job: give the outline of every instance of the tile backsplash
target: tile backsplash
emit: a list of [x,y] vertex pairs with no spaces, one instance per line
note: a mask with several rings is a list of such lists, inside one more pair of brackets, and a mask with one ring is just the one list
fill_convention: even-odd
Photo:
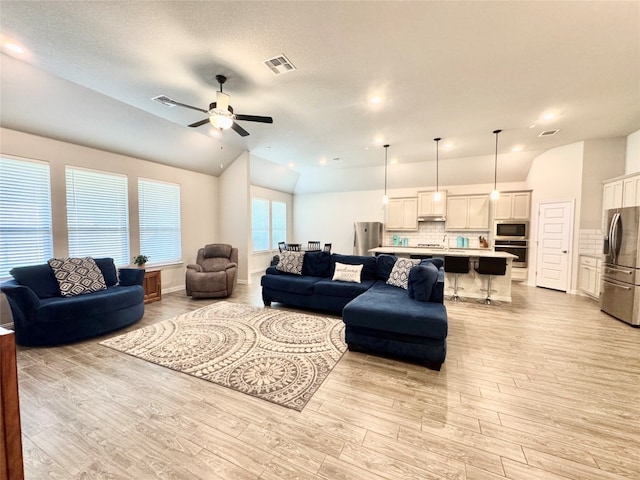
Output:
[[579,234],[579,255],[601,255],[603,248],[603,231],[599,229],[580,229]]
[[409,246],[415,246],[418,244],[435,244],[440,245],[444,244],[452,248],[456,247],[457,236],[468,237],[469,248],[480,248],[479,235],[488,238],[489,231],[444,231],[445,222],[418,222],[418,231],[386,231],[384,238],[384,245],[389,246],[393,245],[393,236],[397,235],[400,239],[407,238]]

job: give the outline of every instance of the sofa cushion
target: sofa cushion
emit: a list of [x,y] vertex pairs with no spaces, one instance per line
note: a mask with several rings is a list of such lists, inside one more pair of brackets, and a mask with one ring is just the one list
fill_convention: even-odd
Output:
[[406,291],[396,288],[392,288],[393,293],[379,295],[373,288],[348,303],[342,312],[343,322],[348,326],[362,327],[373,330],[437,339],[446,339],[448,327],[446,309],[443,304],[432,302],[421,302],[408,298]]
[[96,292],[107,288],[104,277],[93,258],[89,257],[75,258],[63,257],[65,258],[52,258],[47,261],[52,270],[59,286],[61,295],[67,297]]
[[398,258],[396,261],[386,282],[387,284],[406,289],[408,288],[408,283],[409,273],[412,268],[420,263],[420,259],[414,259]]
[[336,281],[324,279],[317,282],[314,287],[314,293],[320,295],[332,296],[350,298],[354,298],[365,292],[374,284],[374,280],[364,280],[359,283]]
[[334,272],[332,279],[334,281],[339,281],[355,283],[361,283],[361,272],[363,268],[363,265],[349,265],[336,262]]
[[40,264],[31,266],[15,267],[10,270],[10,273],[14,278],[18,284],[25,286],[31,289],[38,298],[42,299],[60,296],[60,290],[56,279],[51,268],[48,264]]
[[118,283],[118,273],[112,258],[94,258],[95,262],[101,271],[102,273],[107,287],[113,286]]
[[330,275],[331,267],[331,256],[329,252],[319,251],[321,252],[306,252],[304,255],[302,269],[302,275],[308,276],[327,277]]
[[207,244],[203,249],[203,259],[221,257],[228,259],[231,257],[232,246],[228,244]]
[[397,259],[396,255],[386,254],[381,254],[377,256],[376,267],[375,275],[377,279],[386,281],[389,277],[390,274]]
[[312,295],[314,292],[314,286],[318,281],[323,280],[321,277],[313,277],[289,274],[275,275],[270,275],[268,274],[261,277],[261,285],[268,288],[279,291],[304,295]]
[[370,256],[346,255],[338,254],[331,254],[331,265],[330,276],[333,277],[336,263],[339,263],[353,265],[363,265],[361,280],[375,280],[376,257]]
[[442,258],[436,257],[432,257],[434,258],[424,259],[421,262],[421,264],[432,264],[438,269],[443,267],[444,265],[444,259]]
[[433,263],[422,263],[410,269],[408,281],[408,296],[422,302],[426,302],[430,301],[434,287],[438,278],[438,270]]
[[281,271],[298,275],[302,275],[304,252],[288,251],[284,251],[280,256],[280,258],[276,268]]

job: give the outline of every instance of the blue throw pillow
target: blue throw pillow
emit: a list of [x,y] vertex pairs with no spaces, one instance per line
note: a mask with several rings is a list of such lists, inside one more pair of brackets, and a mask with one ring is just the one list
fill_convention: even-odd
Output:
[[381,254],[377,256],[376,268],[375,272],[376,278],[382,280],[386,281],[389,277],[398,257],[394,255],[388,254]]
[[426,302],[430,301],[433,289],[437,281],[438,275],[438,270],[432,262],[425,262],[412,268],[410,271],[408,281],[408,293],[409,297],[422,302]]
[[321,252],[306,252],[303,259],[302,274],[304,276],[329,277],[331,268],[331,256],[329,252],[319,251]]
[[435,265],[437,269],[438,269],[444,266],[444,258],[435,257],[434,258],[424,259],[422,260],[421,264],[431,263],[431,264]]
[[114,261],[112,258],[94,258],[95,262],[101,271],[102,273],[107,287],[116,285],[118,282],[118,276]]
[[48,264],[40,264],[31,266],[17,267],[11,268],[10,273],[18,284],[28,287],[41,299],[61,296],[59,286],[53,272]]

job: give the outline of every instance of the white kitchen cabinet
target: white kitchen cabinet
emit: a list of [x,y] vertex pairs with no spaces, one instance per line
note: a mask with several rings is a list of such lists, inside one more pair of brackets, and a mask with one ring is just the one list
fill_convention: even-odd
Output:
[[613,179],[605,182],[603,188],[603,211],[614,208],[634,206],[640,206],[640,173],[636,173]]
[[494,219],[499,220],[505,219],[506,220],[515,219],[524,220],[528,220],[530,216],[531,191],[518,191],[516,192],[502,192],[499,199],[494,202]]
[[600,291],[601,260],[590,256],[580,256],[579,283],[579,289],[587,295],[595,299],[599,299]]
[[386,212],[386,231],[398,231],[417,230],[418,226],[417,218],[418,216],[418,197],[408,197],[406,198],[390,198],[387,205]]
[[439,216],[444,217],[446,214],[446,197],[447,199],[446,191],[440,191],[441,200],[437,201],[434,198],[435,191],[426,191],[424,192],[418,192],[418,217],[429,216]]
[[447,199],[447,216],[445,224],[445,230],[464,230],[489,231],[489,195],[484,195],[473,195],[449,196]]
[[640,173],[629,177],[622,180],[623,185],[622,190],[622,207],[635,206],[640,206]]

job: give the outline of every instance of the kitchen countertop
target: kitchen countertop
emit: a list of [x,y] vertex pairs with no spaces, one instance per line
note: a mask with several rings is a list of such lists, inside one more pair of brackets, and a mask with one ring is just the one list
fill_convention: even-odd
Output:
[[517,256],[506,252],[496,252],[488,248],[437,248],[410,246],[384,246],[375,248],[368,250],[372,253],[399,254],[412,255],[410,254],[424,255],[445,256],[443,255],[456,256],[485,257],[510,259],[517,258]]

